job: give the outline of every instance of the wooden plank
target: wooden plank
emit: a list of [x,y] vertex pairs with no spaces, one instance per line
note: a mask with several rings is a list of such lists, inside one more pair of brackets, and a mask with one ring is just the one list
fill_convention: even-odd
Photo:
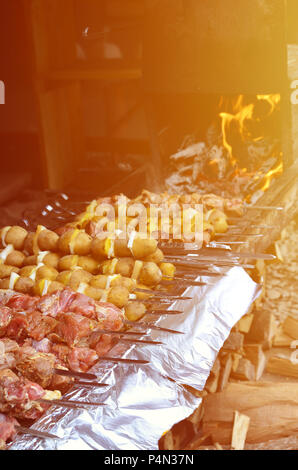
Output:
[[250,418],[246,415],[242,414],[237,411],[235,411],[233,428],[232,435],[232,439],[231,448],[234,450],[243,450],[245,445],[246,438],[250,422]]

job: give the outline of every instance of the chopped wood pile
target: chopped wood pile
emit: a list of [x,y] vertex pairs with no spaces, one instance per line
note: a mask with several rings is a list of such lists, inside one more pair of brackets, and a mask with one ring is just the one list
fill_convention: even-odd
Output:
[[[298,448],[298,283],[295,275],[298,271],[298,241],[297,224],[294,220],[281,234],[281,238],[275,245],[277,260],[267,265],[259,262],[257,267],[263,283],[262,293],[249,312],[235,326],[219,354],[201,395],[203,399],[200,412],[185,421],[193,424],[192,430],[188,427],[188,438],[182,433],[175,434],[175,427],[160,440],[160,447],[164,449],[244,449],[251,448],[258,449]],[[171,432],[175,436],[169,439]],[[177,431],[182,428],[181,424]]]

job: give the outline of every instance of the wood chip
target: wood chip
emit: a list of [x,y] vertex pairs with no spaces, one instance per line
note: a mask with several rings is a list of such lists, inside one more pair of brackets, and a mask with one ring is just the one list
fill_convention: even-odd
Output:
[[235,379],[242,380],[246,380],[251,381],[255,380],[255,368],[253,364],[247,359],[242,357],[239,362],[238,366],[235,372],[232,372],[231,376]]
[[266,364],[266,357],[260,344],[246,344],[244,347],[244,352],[245,356],[255,367],[255,380],[259,380],[263,374]]
[[232,435],[232,439],[231,448],[234,450],[243,450],[245,445],[246,438],[250,422],[250,418],[246,415],[242,414],[235,410],[234,415],[234,421]]

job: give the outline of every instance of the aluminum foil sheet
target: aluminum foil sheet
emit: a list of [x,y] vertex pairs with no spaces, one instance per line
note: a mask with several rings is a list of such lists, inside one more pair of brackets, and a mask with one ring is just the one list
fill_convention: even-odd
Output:
[[150,364],[143,366],[120,364],[97,363],[91,370],[102,382],[111,384],[107,389],[100,389],[75,387],[64,396],[69,399],[101,402],[105,402],[106,406],[83,408],[72,410],[54,406],[32,427],[42,431],[47,431],[60,437],[62,439],[45,441],[27,436],[19,437],[10,448],[14,450],[36,449],[154,450],[158,448],[158,441],[163,433],[170,429],[173,425],[189,416],[199,405],[201,400],[190,393],[182,384],[188,385],[198,390],[202,390],[218,353],[234,325],[247,311],[260,292],[259,288],[242,268],[236,267],[221,272],[225,275],[219,278],[197,278],[214,285],[188,288],[183,295],[192,297],[192,300],[176,301],[169,309],[182,310],[184,314],[163,316],[154,323],[164,327],[182,331],[184,335],[175,335],[151,330],[151,337],[163,341],[163,346],[124,346],[119,343],[108,355],[150,360]]

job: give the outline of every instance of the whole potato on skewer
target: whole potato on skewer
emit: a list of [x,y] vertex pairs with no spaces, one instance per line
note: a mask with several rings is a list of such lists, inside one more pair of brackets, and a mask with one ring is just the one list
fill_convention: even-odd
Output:
[[38,281],[44,279],[53,281],[56,280],[56,279],[58,275],[58,271],[55,269],[49,266],[44,266],[46,265],[39,267],[36,273],[36,281]]
[[125,314],[126,318],[130,321],[137,321],[143,317],[146,313],[146,307],[143,303],[139,302],[128,302],[128,303],[125,307]]
[[154,263],[150,262],[145,262],[138,278],[141,283],[146,285],[149,286],[157,285],[162,279],[162,275],[161,271],[158,266]]
[[14,266],[10,266],[2,264],[0,266],[0,279],[4,279],[5,278],[10,277],[10,276],[12,272],[17,273],[19,273],[20,269]]
[[91,245],[92,239],[86,232],[75,229],[71,229],[64,233],[60,238],[58,244],[58,248],[62,253],[69,254],[76,254],[81,256],[85,256],[89,254],[91,250]]
[[158,247],[155,252],[152,254],[144,258],[143,260],[147,262],[153,262],[157,264],[160,264],[164,259],[164,255],[162,251]]
[[59,236],[54,232],[46,229],[41,231],[40,232],[37,237],[37,244],[40,252],[41,251],[47,251],[56,252],[57,250],[58,243],[59,239]]
[[15,250],[13,251],[7,255],[5,262],[5,264],[12,266],[18,267],[18,268],[22,267],[26,258],[24,254],[20,251]]
[[1,244],[2,248],[3,248],[8,245],[13,245],[16,250],[21,250],[23,249],[25,240],[28,234],[27,230],[21,227],[17,226],[13,226],[8,229],[8,227],[4,227],[1,231],[0,236]]
[[169,276],[172,280],[174,278],[176,270],[175,266],[171,263],[161,263],[159,266],[159,267],[161,271],[163,276],[167,276],[167,279]]
[[76,267],[80,267],[84,270],[94,274],[98,272],[98,262],[91,257],[89,256],[67,255],[60,259],[58,267],[60,271],[71,270]]
[[40,253],[40,255],[33,255],[26,258],[25,258],[24,262],[24,266],[33,265],[37,265],[42,262],[44,264],[53,268],[58,269],[59,259],[60,261],[60,257],[57,253],[43,252],[45,253]]

